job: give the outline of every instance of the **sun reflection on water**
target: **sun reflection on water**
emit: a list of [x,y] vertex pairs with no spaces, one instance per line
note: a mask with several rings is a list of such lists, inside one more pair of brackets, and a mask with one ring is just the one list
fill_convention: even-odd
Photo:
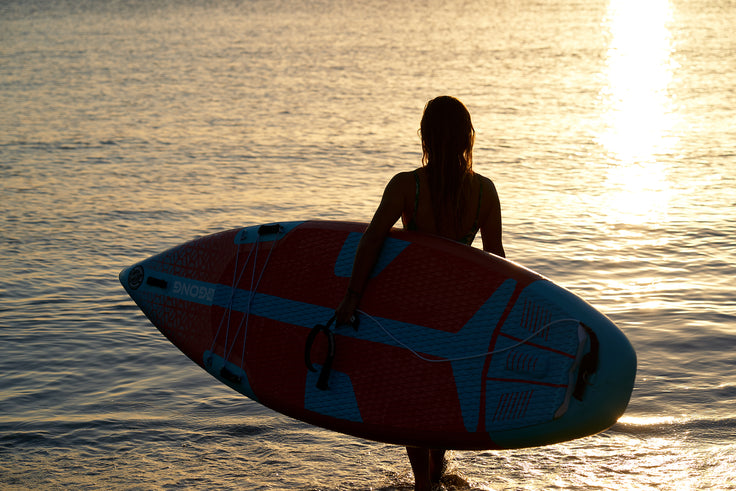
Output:
[[670,191],[667,175],[667,167],[658,157],[669,152],[677,140],[672,134],[674,123],[673,103],[668,89],[675,66],[673,59],[671,37],[668,27],[673,12],[669,0],[611,0],[605,23],[611,37],[607,56],[606,85],[601,94],[601,100],[604,106],[604,129],[596,139],[604,148],[612,163],[607,178],[607,183],[610,193],[605,201],[609,221],[617,223],[640,224],[663,221],[666,217]]
[[672,103],[668,89],[673,74],[674,62],[671,58],[671,37],[667,26],[672,14],[669,0],[649,0],[645,2],[634,0],[611,0],[607,20],[608,28],[611,38],[607,55],[607,72],[608,84],[602,94],[608,106],[606,116],[608,129],[599,138],[600,143],[623,163],[648,161],[657,153],[667,151],[675,140],[669,133],[673,125]]
[[654,224],[666,222],[668,218],[668,205],[673,192],[667,177],[667,165],[658,162],[638,163],[628,163],[622,162],[609,168],[607,178],[607,184],[611,192],[605,201],[609,222],[636,225]]

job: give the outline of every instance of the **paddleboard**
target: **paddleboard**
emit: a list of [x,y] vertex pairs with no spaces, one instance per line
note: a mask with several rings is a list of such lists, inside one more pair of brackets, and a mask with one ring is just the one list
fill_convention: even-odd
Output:
[[483,251],[434,236],[392,229],[365,289],[355,325],[337,327],[331,318],[348,285],[355,252],[367,224],[330,221],[308,221],[267,224],[230,230],[192,240],[122,270],[119,281],[146,316],[174,345],[219,381],[267,407],[304,422],[362,438],[394,444],[453,449],[493,449],[531,447],[565,441],[598,433],[613,425],[626,409],[635,380],[636,354],[626,337],[607,317],[574,294],[526,268]]

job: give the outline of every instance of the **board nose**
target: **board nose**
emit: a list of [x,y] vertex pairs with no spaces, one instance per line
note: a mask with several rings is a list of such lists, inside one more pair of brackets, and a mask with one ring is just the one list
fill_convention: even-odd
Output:
[[127,292],[128,291],[127,284],[129,272],[131,268],[132,267],[124,267],[119,273],[118,277],[121,284]]
[[128,272],[129,274],[130,267],[126,267],[120,271],[118,276],[119,280],[123,287],[125,287],[127,282]]
[[137,290],[143,282],[144,276],[144,270],[142,265],[137,264],[132,266],[124,268],[119,274],[119,280],[122,285],[128,294],[131,295],[133,291]]

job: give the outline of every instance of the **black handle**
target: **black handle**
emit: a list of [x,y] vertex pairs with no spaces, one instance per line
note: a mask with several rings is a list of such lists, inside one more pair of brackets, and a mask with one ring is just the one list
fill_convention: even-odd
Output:
[[334,321],[334,315],[325,326],[320,324],[314,326],[307,337],[305,345],[305,364],[308,370],[315,372],[317,371],[312,364],[311,359],[311,350],[315,339],[320,332],[324,332],[327,338],[328,344],[328,350],[326,358],[323,365],[316,385],[320,390],[328,390],[328,382],[335,354],[335,341],[334,334],[330,327]]

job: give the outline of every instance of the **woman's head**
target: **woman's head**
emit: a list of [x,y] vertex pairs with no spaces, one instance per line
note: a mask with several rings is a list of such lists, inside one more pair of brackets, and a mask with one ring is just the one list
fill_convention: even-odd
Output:
[[422,162],[426,168],[436,227],[444,230],[455,229],[454,234],[459,237],[462,233],[460,229],[463,222],[463,211],[469,189],[469,184],[472,173],[472,150],[475,133],[468,110],[459,100],[448,96],[441,96],[428,102],[425,108],[420,127],[423,152]]
[[464,174],[472,170],[472,150],[475,134],[470,115],[465,106],[458,100],[449,96],[441,96],[429,101],[425,108],[420,127],[423,153],[423,163],[430,169],[442,167],[442,175],[446,172]]

